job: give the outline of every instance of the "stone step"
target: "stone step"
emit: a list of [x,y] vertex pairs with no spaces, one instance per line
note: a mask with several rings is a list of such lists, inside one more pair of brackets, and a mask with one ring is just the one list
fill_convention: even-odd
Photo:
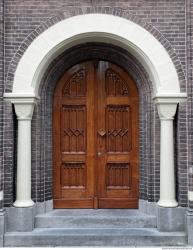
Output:
[[111,229],[84,229],[86,228],[78,229],[63,229],[37,228],[31,232],[10,232],[5,234],[4,241],[4,247],[29,247],[33,245],[35,247],[40,247],[73,246],[128,246],[132,247],[141,246],[187,246],[187,237],[184,232],[162,233],[157,231],[157,229],[153,228],[145,228],[119,229],[115,228]]
[[61,210],[54,210],[48,213],[36,216],[35,221],[35,227],[38,228],[75,228],[73,229],[80,228],[134,228],[132,227],[139,228],[155,228],[157,224],[156,216],[152,216],[142,213],[137,210],[119,209],[103,209],[97,210],[91,209],[79,209],[73,210],[63,209]]

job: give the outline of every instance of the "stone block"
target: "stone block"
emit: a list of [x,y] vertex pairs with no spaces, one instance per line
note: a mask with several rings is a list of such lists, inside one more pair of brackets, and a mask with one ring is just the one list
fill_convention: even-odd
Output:
[[111,228],[106,229],[102,228],[98,229],[85,228],[78,229],[80,230],[74,229],[69,231],[69,229],[47,229],[36,229],[32,232],[27,233],[23,232],[17,233],[7,233],[5,236],[5,241],[4,243],[6,247],[71,247],[69,246],[78,247],[82,246],[87,247],[129,247],[154,247],[158,246],[160,247],[167,246],[184,247],[187,245],[185,233],[181,232],[167,233],[163,233],[159,232],[155,229],[143,229],[145,228],[138,229],[134,228],[130,229],[117,229],[115,230]]
[[6,216],[5,212],[0,212],[0,235],[4,234],[5,230],[5,216]]
[[189,213],[188,211],[187,215],[186,220],[187,218],[187,229],[188,241],[188,245],[193,246],[193,212]]
[[185,231],[185,216],[186,208],[178,207],[174,208],[170,208],[160,207],[158,205],[157,222],[158,230],[161,232],[170,232]]
[[34,206],[32,207],[23,208],[19,208],[13,207],[7,208],[7,232],[29,232],[33,230],[34,228],[34,217],[35,215]]
[[157,208],[158,206],[156,202],[149,202],[145,200],[140,199],[139,202],[139,210],[143,213],[145,213],[151,215],[157,216]]
[[145,200],[139,199],[139,210],[144,213],[147,213],[147,201]]
[[44,214],[45,212],[45,202],[36,202],[35,205],[35,211],[36,215],[40,214]]
[[4,245],[4,236],[2,235],[0,235],[0,247],[3,247]]
[[0,247],[3,247],[4,243],[3,241],[4,239],[5,225],[6,216],[5,212],[0,212]]
[[109,209],[102,209],[98,210],[92,209],[91,210],[87,209],[61,209],[57,210],[57,209],[50,212],[43,214],[37,215],[35,219],[35,228],[67,228],[72,229],[72,228],[76,229],[85,228],[124,228],[156,228],[157,224],[157,220],[155,216],[151,216],[140,212],[138,210],[126,209],[115,209],[117,210]]
[[148,215],[152,215],[157,216],[157,212],[158,206],[156,202],[147,202],[147,205],[146,212]]
[[46,205],[45,203],[46,207],[45,205],[46,212],[52,211],[53,209],[53,200],[50,200],[46,201]]
[[36,215],[43,214],[47,212],[49,212],[53,210],[53,200],[47,200],[49,201],[40,202],[36,202],[35,205],[35,213]]

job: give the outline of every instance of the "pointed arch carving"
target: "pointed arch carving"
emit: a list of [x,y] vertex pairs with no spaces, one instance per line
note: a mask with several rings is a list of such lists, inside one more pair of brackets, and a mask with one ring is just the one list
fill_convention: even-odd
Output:
[[85,69],[81,69],[79,70],[73,74],[73,76],[69,79],[67,81],[62,90],[63,96],[72,97],[76,97],[85,96],[86,94],[86,73]]
[[129,92],[127,84],[122,78],[119,74],[111,69],[108,69],[106,72],[105,76],[106,88],[107,95],[112,96],[128,96],[129,94]]

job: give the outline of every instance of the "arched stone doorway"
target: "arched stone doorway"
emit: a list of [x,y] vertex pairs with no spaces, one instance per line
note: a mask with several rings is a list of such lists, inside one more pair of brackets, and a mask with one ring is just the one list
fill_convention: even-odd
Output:
[[[31,177],[30,173],[31,165],[31,128],[31,119],[35,101],[38,96],[40,80],[46,68],[52,60],[64,50],[76,44],[88,41],[101,41],[118,45],[133,54],[143,65],[147,71],[153,84],[153,91],[156,102],[158,106],[159,115],[161,119],[161,152],[160,165],[161,169],[160,190],[160,200],[159,204],[162,206],[171,207],[176,206],[175,195],[174,161],[173,142],[173,123],[172,121],[176,111],[176,107],[179,102],[184,99],[186,95],[180,92],[179,80],[174,66],[168,54],[162,45],[149,33],[146,30],[132,22],[125,19],[109,15],[99,14],[88,14],[67,19],[51,27],[34,40],[24,54],[18,65],[15,75],[13,89],[12,93],[6,93],[5,97],[11,100],[14,104],[19,123],[18,124],[18,155],[17,159],[18,163],[17,182],[17,199],[14,206],[30,206],[34,203],[31,200]],[[25,175],[25,188],[22,183],[23,175]]]

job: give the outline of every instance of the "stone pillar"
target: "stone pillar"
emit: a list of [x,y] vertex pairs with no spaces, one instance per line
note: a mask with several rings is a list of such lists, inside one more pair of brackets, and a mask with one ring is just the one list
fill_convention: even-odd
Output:
[[176,111],[177,105],[181,100],[181,98],[161,96],[154,98],[157,105],[159,115],[161,123],[160,148],[160,198],[157,205],[164,207],[174,207],[178,206],[176,199],[175,188],[176,190],[175,183],[175,177],[174,154],[174,144],[173,121]]
[[187,213],[187,228],[188,244],[191,246],[193,246],[193,166],[190,166],[189,169],[188,178],[189,176],[189,184],[188,197],[189,205]]
[[176,110],[177,105],[175,104],[168,105],[162,104],[157,104],[158,110],[159,115],[161,123],[160,146],[160,199],[158,203],[158,205],[165,207],[175,207],[179,204],[176,202],[175,193],[175,181],[174,158],[174,151],[173,128],[173,121]]
[[28,102],[23,101],[19,100],[21,101],[14,102],[15,111],[17,116],[18,124],[17,148],[17,175],[16,196],[16,200],[13,205],[16,207],[29,207],[33,205],[34,203],[31,199],[31,121],[33,113],[34,107],[34,101]]
[[15,111],[17,116],[18,124],[17,147],[17,166],[16,189],[16,200],[13,205],[16,207],[31,207],[35,203],[31,199],[31,123],[33,112],[37,97],[34,95],[29,94],[23,95],[19,93],[14,95],[8,93],[4,95],[4,96],[7,101],[11,101],[14,105]]

